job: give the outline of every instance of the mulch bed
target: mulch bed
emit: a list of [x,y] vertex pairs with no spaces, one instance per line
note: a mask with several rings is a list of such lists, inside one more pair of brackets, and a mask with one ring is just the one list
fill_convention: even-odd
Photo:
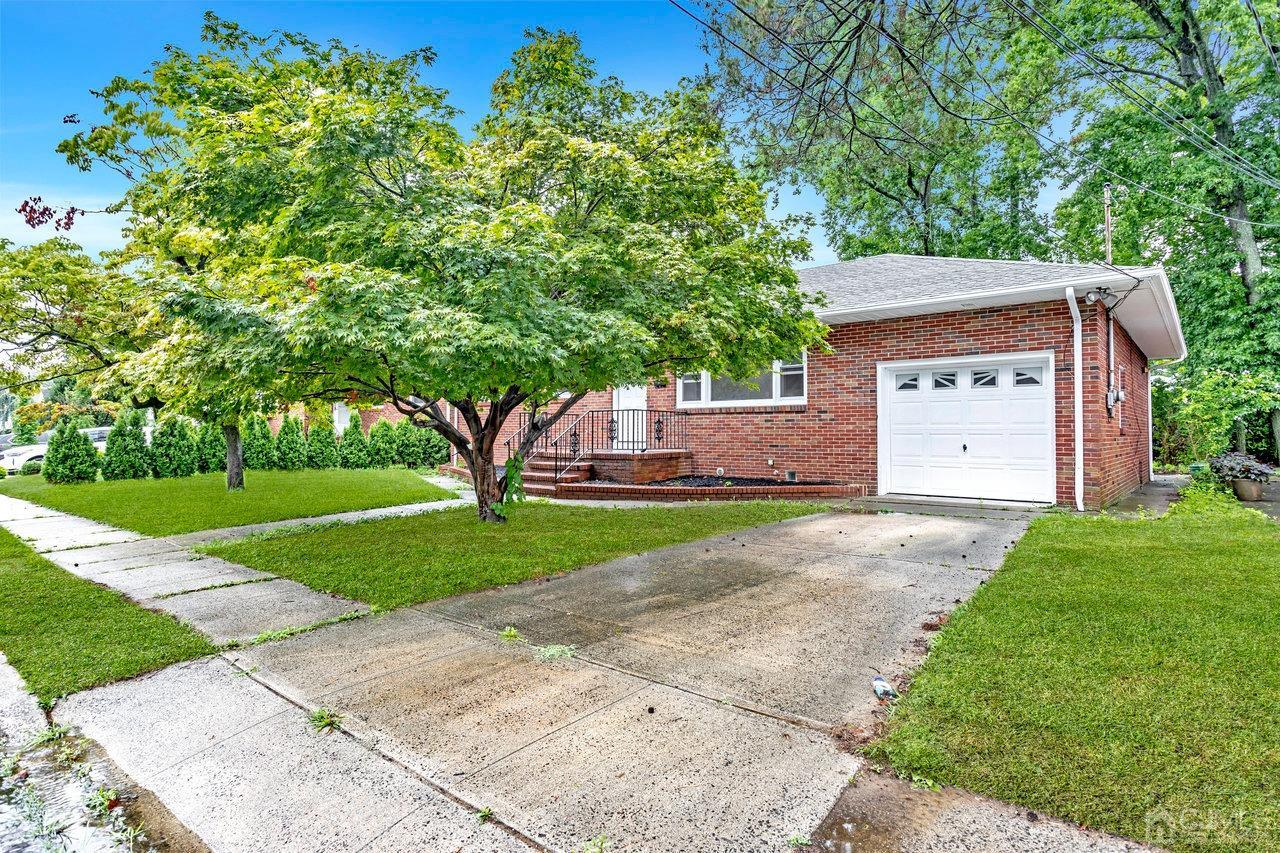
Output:
[[652,486],[706,487],[765,486],[797,487],[823,485],[834,485],[833,481],[790,481],[768,478],[734,477],[692,476],[686,476],[645,484]]

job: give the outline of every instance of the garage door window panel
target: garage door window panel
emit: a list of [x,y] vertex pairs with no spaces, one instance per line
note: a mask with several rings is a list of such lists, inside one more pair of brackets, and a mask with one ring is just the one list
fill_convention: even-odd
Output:
[[1037,387],[1043,385],[1043,368],[1039,367],[1025,367],[1015,369],[1013,385],[1016,387]]
[[974,369],[971,374],[971,386],[974,388],[999,388],[999,370],[993,369]]

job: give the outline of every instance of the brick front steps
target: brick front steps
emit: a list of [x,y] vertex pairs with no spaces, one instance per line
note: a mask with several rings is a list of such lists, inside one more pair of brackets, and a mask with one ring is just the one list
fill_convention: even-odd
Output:
[[[611,482],[591,481],[591,464],[578,462],[558,483],[531,464],[524,474],[525,490],[528,495],[569,499],[682,501],[695,500],[750,500],[786,498],[801,499],[840,497],[847,498],[863,498],[867,496],[866,485],[820,484],[764,485],[717,487],[659,486]],[[443,466],[442,472],[469,479],[469,474],[465,467]]]

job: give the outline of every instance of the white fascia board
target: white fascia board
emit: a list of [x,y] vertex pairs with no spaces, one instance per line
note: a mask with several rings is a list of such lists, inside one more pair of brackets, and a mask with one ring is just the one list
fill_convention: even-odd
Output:
[[[827,307],[816,312],[819,319],[830,325],[835,325],[981,308],[1054,301],[1061,299],[1065,287],[1073,287],[1079,295],[1094,287],[1113,285],[1130,286],[1135,278],[1141,280],[1137,286],[1150,293],[1164,331],[1161,335],[1143,334],[1139,345],[1150,358],[1181,358],[1186,351],[1177,310],[1163,267],[1154,266],[1121,272],[1105,270],[1097,274],[1049,283],[1039,283],[1011,288],[954,294],[926,299],[889,302],[853,307]],[[1136,331],[1138,325],[1118,313],[1117,317],[1128,332]]]

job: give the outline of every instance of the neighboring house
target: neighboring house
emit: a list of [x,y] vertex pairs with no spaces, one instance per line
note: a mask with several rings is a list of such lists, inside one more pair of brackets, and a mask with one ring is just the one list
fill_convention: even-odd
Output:
[[[684,473],[839,483],[865,487],[868,493],[1054,503],[1081,508],[1105,507],[1151,477],[1149,362],[1186,355],[1178,314],[1166,276],[1160,266],[1117,269],[1086,265],[884,255],[798,271],[802,290],[827,297],[817,315],[830,326],[830,352],[812,352],[772,365],[752,387],[701,374],[590,395],[554,430],[555,448],[540,448],[525,479],[534,491],[554,491],[547,480],[580,481],[592,477],[640,483]],[[509,435],[522,425],[512,417]]]

